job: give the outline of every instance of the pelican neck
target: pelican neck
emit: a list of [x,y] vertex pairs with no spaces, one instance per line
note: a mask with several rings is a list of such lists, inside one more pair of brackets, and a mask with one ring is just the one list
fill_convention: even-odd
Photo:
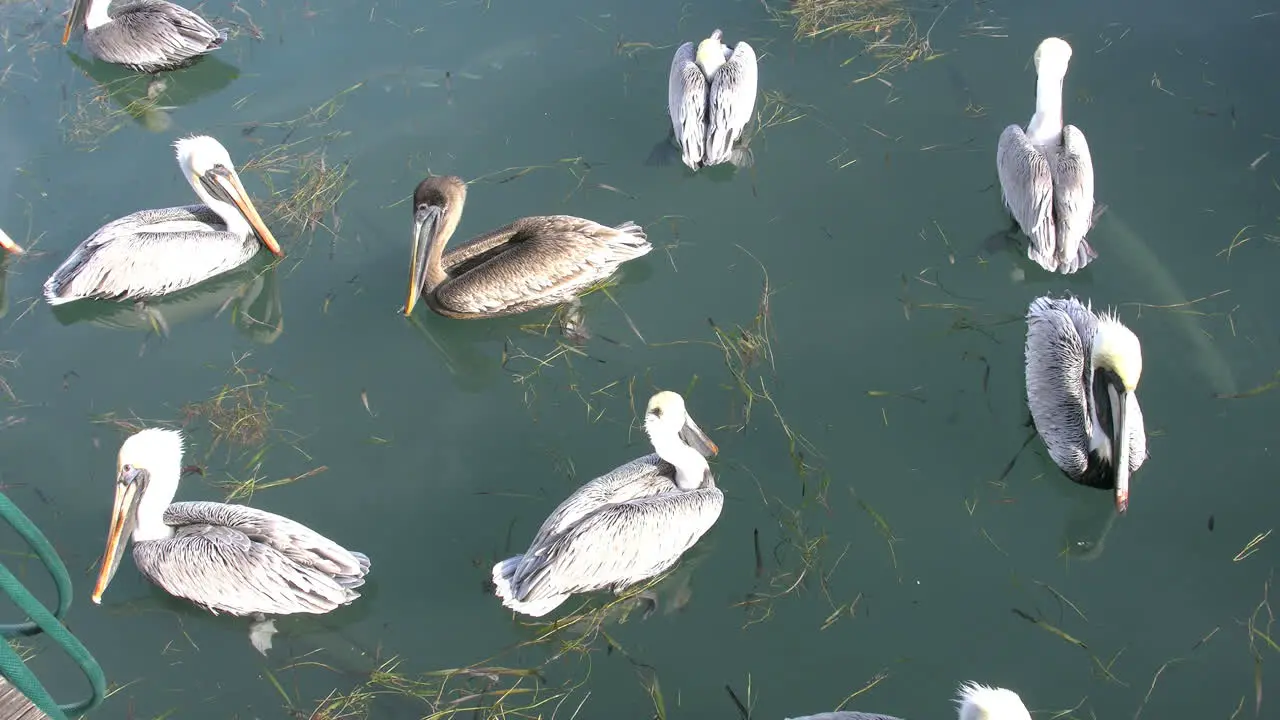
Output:
[[1036,109],[1027,131],[1029,138],[1033,144],[1042,145],[1060,141],[1063,128],[1062,109],[1064,75],[1051,73],[1040,73],[1037,80]]

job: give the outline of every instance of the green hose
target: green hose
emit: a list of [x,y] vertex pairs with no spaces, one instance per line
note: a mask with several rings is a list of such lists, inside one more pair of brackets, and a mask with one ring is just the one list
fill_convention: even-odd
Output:
[[68,716],[79,716],[100,704],[106,695],[105,678],[100,666],[84,646],[60,622],[71,604],[71,581],[65,566],[48,540],[26,515],[4,495],[0,492],[0,516],[20,534],[43,563],[54,581],[58,596],[57,611],[51,614],[4,565],[0,563],[0,589],[31,619],[27,623],[0,625],[0,636],[7,638],[28,636],[43,632],[51,638],[75,661],[91,685],[92,695],[85,701],[58,706],[44,687],[7,642],[0,642],[0,673],[52,720],[63,720]]

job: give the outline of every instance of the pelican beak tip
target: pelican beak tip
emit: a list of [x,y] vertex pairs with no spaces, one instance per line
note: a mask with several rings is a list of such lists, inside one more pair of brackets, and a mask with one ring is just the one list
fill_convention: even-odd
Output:
[[1119,514],[1124,514],[1127,510],[1129,502],[1128,493],[1126,492],[1118,492],[1116,498],[1116,509]]
[[96,605],[101,605],[101,593],[94,593],[91,598],[91,601]]

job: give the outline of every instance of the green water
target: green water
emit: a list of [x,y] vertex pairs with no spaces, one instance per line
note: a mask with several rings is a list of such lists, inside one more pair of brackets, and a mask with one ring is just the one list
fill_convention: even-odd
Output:
[[[1274,285],[1280,157],[1276,149],[1277,16],[1268,2],[1231,3],[1210,13],[1201,2],[958,3],[919,9],[938,57],[877,80],[853,83],[877,67],[852,41],[800,42],[758,2],[246,2],[208,1],[203,14],[240,31],[209,60],[168,78],[150,113],[138,121],[117,112],[146,95],[146,82],[84,59],[78,40],[60,47],[62,4],[4,4],[7,54],[0,95],[0,225],[30,252],[7,266],[0,348],[17,361],[0,372],[16,398],[0,398],[4,490],[43,527],[73,571],[78,596],[68,621],[119,688],[96,717],[307,718],[329,693],[351,693],[389,660],[402,677],[467,666],[540,668],[541,677],[458,678],[432,703],[386,692],[367,707],[373,718],[405,718],[503,701],[507,712],[544,700],[523,716],[652,718],[654,677],[666,718],[739,717],[726,685],[761,719],[827,711],[883,673],[850,707],[916,718],[951,716],[954,686],[970,679],[1017,689],[1037,717],[1131,718],[1252,717],[1276,712],[1276,649],[1248,629],[1277,561],[1274,538],[1236,562],[1249,540],[1273,528],[1280,495],[1273,450],[1278,393],[1218,400],[1268,383],[1278,367]],[[186,423],[192,465],[181,499],[223,499],[219,481],[308,477],[254,494],[251,504],[298,519],[374,560],[362,599],[325,617],[285,617],[267,658],[248,645],[246,620],[209,615],[146,584],[127,559],[99,607],[87,601],[107,526],[120,424]],[[514,618],[483,588],[493,561],[523,548],[548,512],[578,485],[648,450],[634,415],[655,388],[679,390],[722,451],[713,468],[727,497],[721,520],[662,587],[653,616],[611,614],[588,649],[564,651],[581,627],[552,634]],[[41,283],[74,246],[104,222],[139,209],[191,202],[169,147],[178,135],[211,133],[227,147],[264,212],[306,178],[297,163],[347,169],[337,207],[322,203],[309,226],[270,220],[289,257],[271,271],[259,264],[161,309],[168,336],[129,306],[54,314],[39,298]],[[584,301],[592,338],[579,354],[555,356],[557,333],[540,334],[551,312],[477,323],[397,314],[406,292],[411,188],[428,172],[474,179],[460,235],[466,238],[524,215],[561,213],[644,225],[656,250],[624,268],[618,287]],[[1024,427],[1021,315],[1034,295],[1070,290],[1116,308],[1144,342],[1140,392],[1152,457],[1135,477],[1129,515],[1113,521],[1110,495],[1070,484]],[[1088,134],[1106,214],[1090,236],[1100,259],[1076,277],[1051,276],[985,239],[1005,227],[993,165],[999,130],[1033,112],[1032,50],[1048,34],[1074,44],[1065,114]],[[650,147],[666,135],[666,75],[675,46],[717,28],[756,47],[762,91],[789,103],[753,143],[757,166],[742,172],[645,166]],[[273,420],[265,437],[232,445],[188,406],[242,384]],[[770,342],[741,373],[756,395],[749,412],[713,328],[755,330],[767,271]],[[81,681],[53,649],[40,645],[33,666],[60,699],[81,693]],[[285,143],[295,163],[266,174],[248,164]],[[36,564],[11,555],[4,561],[45,592]],[[1062,630],[1087,649],[1024,620],[1014,608]],[[1253,624],[1269,633],[1265,606]]]

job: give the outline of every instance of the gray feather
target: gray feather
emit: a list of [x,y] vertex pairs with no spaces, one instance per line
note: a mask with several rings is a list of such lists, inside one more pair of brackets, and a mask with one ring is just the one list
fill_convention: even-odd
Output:
[[75,248],[44,284],[44,295],[49,303],[56,305],[84,298],[123,299],[155,297],[187,288],[244,264],[258,252],[261,246],[256,234],[243,238],[227,231],[224,220],[204,204],[186,206],[140,211],[106,224]]
[[86,31],[84,45],[92,55],[106,62],[122,65],[141,72],[152,73],[185,67],[222,44],[226,38],[225,32],[217,30],[197,14],[180,6],[161,0],[134,0],[110,8],[111,23]]
[[754,51],[747,42],[738,42],[725,64],[718,69],[711,83],[708,108],[704,165],[714,165],[733,162],[735,146],[753,115],[757,92],[757,63]]
[[1089,263],[1097,255],[1084,238],[1092,225],[1094,183],[1091,157],[1082,133],[1073,126],[1065,126],[1060,145],[1041,147],[1034,145],[1019,125],[1010,125],[1002,132],[997,150],[997,168],[1004,204],[1029,240],[1028,257],[1050,272],[1074,273]]
[[695,43],[687,42],[679,47],[673,58],[669,78],[668,109],[676,141],[681,151],[683,163],[691,169],[696,170],[702,165],[706,132],[705,120],[708,95],[707,79],[695,61]]
[[[1027,400],[1034,424],[1055,463],[1074,480],[1080,481],[1089,469],[1092,433],[1100,431],[1092,423],[1090,384],[1092,345],[1099,319],[1091,309],[1074,298],[1059,299],[1042,297],[1031,302],[1027,315],[1028,326],[1025,350],[1025,364]],[[1130,470],[1136,472],[1146,458],[1146,433],[1141,411],[1135,402],[1128,421],[1130,429]]]
[[636,459],[590,482],[566,499],[545,521],[526,553],[494,565],[493,577],[505,605],[537,617],[551,611],[571,594],[607,589],[618,591],[666,571],[714,525],[723,506],[723,494],[710,478],[698,490],[680,491],[674,483],[675,469],[655,454]]
[[246,506],[207,502],[180,502],[169,505],[164,514],[164,522],[175,530],[173,538],[135,543],[133,549],[134,562],[143,575],[170,594],[187,599],[217,613],[237,615],[264,614],[325,613],[354,601],[370,567],[369,559],[361,553],[351,552],[295,521]]

